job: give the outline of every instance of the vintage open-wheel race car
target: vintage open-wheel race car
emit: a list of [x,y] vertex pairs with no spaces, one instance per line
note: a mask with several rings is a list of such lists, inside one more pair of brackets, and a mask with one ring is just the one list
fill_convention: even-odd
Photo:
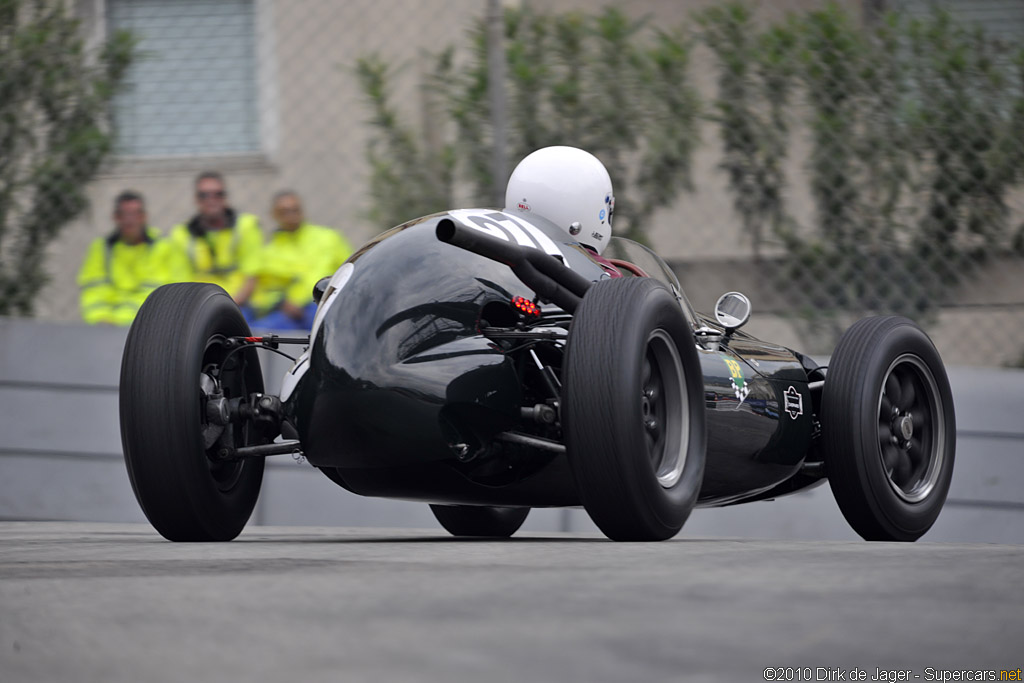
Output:
[[[457,536],[510,537],[534,507],[582,506],[609,539],[662,540],[677,535],[694,506],[719,506],[775,498],[829,481],[844,516],[863,538],[915,541],[932,526],[948,494],[955,453],[955,420],[950,387],[941,359],[927,335],[908,318],[875,316],[857,321],[841,338],[826,369],[801,353],[756,339],[740,330],[750,314],[750,300],[736,292],[723,294],[712,317],[694,312],[669,266],[640,244],[613,237],[607,251],[620,278],[556,225],[526,211],[473,209],[444,212],[408,222],[371,240],[315,289],[318,311],[309,337],[253,336],[232,298],[215,285],[190,283],[162,286],[147,299],[128,335],[121,374],[120,413],[124,452],[135,495],[151,524],[167,539],[182,541],[231,540],[243,529],[257,500],[266,456],[299,453],[341,487],[357,494],[427,502],[445,529]],[[304,348],[286,375],[279,396],[265,394],[257,349]]]

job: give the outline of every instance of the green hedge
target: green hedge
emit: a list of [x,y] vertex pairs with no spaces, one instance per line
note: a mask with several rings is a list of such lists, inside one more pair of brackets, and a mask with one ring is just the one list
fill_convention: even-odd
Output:
[[[834,3],[771,23],[756,21],[749,6],[735,1],[698,12],[687,25],[669,30],[631,19],[614,8],[591,14],[508,10],[505,25],[510,130],[509,157],[514,161],[542,145],[570,144],[588,149],[606,161],[616,187],[618,233],[643,240],[652,213],[683,193],[701,190],[690,169],[699,145],[718,145],[736,214],[758,260],[809,321],[838,311],[900,313],[926,319],[970,271],[995,253],[1024,252],[1024,224],[1015,223],[1007,198],[1024,187],[1024,48],[1001,43],[937,10],[923,20],[890,13],[867,25]],[[481,201],[491,195],[491,138],[485,34],[480,24],[473,29],[470,55],[457,55],[453,47],[440,54],[429,86],[439,103],[446,144],[432,150],[395,115],[387,95],[387,65],[372,57],[359,63],[364,89],[377,114],[370,156],[374,171],[372,215],[384,225],[450,206],[455,178],[465,179]],[[703,102],[692,85],[691,56],[696,46],[709,49],[718,83],[714,97]],[[805,183],[814,201],[814,220],[798,225],[786,196],[798,183]],[[801,177],[786,176],[787,156],[798,132],[811,138],[809,154]],[[700,140],[701,121],[713,122],[716,138]]]

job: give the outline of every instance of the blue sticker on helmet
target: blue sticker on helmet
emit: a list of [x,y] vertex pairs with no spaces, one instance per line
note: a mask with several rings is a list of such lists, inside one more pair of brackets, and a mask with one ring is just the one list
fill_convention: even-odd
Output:
[[603,221],[605,217],[606,213],[604,209],[601,209],[599,213],[599,219]]

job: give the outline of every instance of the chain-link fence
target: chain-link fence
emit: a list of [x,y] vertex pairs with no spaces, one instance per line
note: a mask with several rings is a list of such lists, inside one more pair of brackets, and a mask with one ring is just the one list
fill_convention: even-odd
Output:
[[[503,174],[532,149],[553,143],[584,147],[606,162],[616,184],[616,232],[646,241],[674,265],[695,307],[709,311],[719,293],[739,289],[754,301],[753,333],[795,348],[826,354],[845,325],[867,313],[897,313],[916,318],[931,333],[948,364],[997,365],[1024,364],[1024,3],[1014,0],[972,1],[874,0],[723,3],[632,0],[604,9],[583,0],[506,1],[488,24],[488,0],[298,0],[79,0],[73,4],[83,45],[79,60],[71,37],[34,23],[26,0],[5,25],[0,106],[22,124],[0,123],[0,250],[7,298],[35,252],[45,249],[49,286],[31,281],[36,316],[62,320],[79,320],[76,273],[91,241],[112,231],[112,199],[127,187],[145,194],[150,223],[166,230],[195,214],[194,177],[211,168],[225,174],[230,205],[259,216],[265,233],[273,229],[270,198],[283,187],[300,193],[309,220],[337,228],[356,245],[396,222],[449,206],[492,205]],[[96,105],[78,147],[65,141],[62,154],[38,161],[57,129],[83,120],[52,116],[48,82],[76,102]],[[107,61],[85,58],[121,35],[126,30],[137,41],[132,55],[107,51]],[[53,242],[19,235],[23,222],[44,236],[68,222]],[[35,44],[64,49],[64,64],[53,65]],[[504,70],[501,97],[487,86]],[[82,174],[44,174],[70,165]],[[82,210],[76,192],[91,200]]]

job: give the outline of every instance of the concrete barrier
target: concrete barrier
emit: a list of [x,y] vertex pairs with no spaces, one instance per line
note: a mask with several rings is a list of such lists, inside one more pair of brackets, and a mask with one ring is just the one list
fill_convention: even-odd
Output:
[[[0,318],[0,520],[145,521],[131,491],[121,453],[117,409],[119,365],[126,332],[120,329]],[[957,464],[947,505],[927,540],[1024,543],[1024,370],[956,367],[949,369],[957,412],[958,434]],[[251,524],[437,527],[426,505],[358,497],[338,487],[311,466],[284,457],[269,459],[262,492]],[[776,501],[695,511],[683,532],[687,535],[807,539],[855,539],[826,486]],[[595,530],[583,510],[533,510],[525,530]],[[276,390],[288,361],[267,353],[264,357],[268,391]]]

